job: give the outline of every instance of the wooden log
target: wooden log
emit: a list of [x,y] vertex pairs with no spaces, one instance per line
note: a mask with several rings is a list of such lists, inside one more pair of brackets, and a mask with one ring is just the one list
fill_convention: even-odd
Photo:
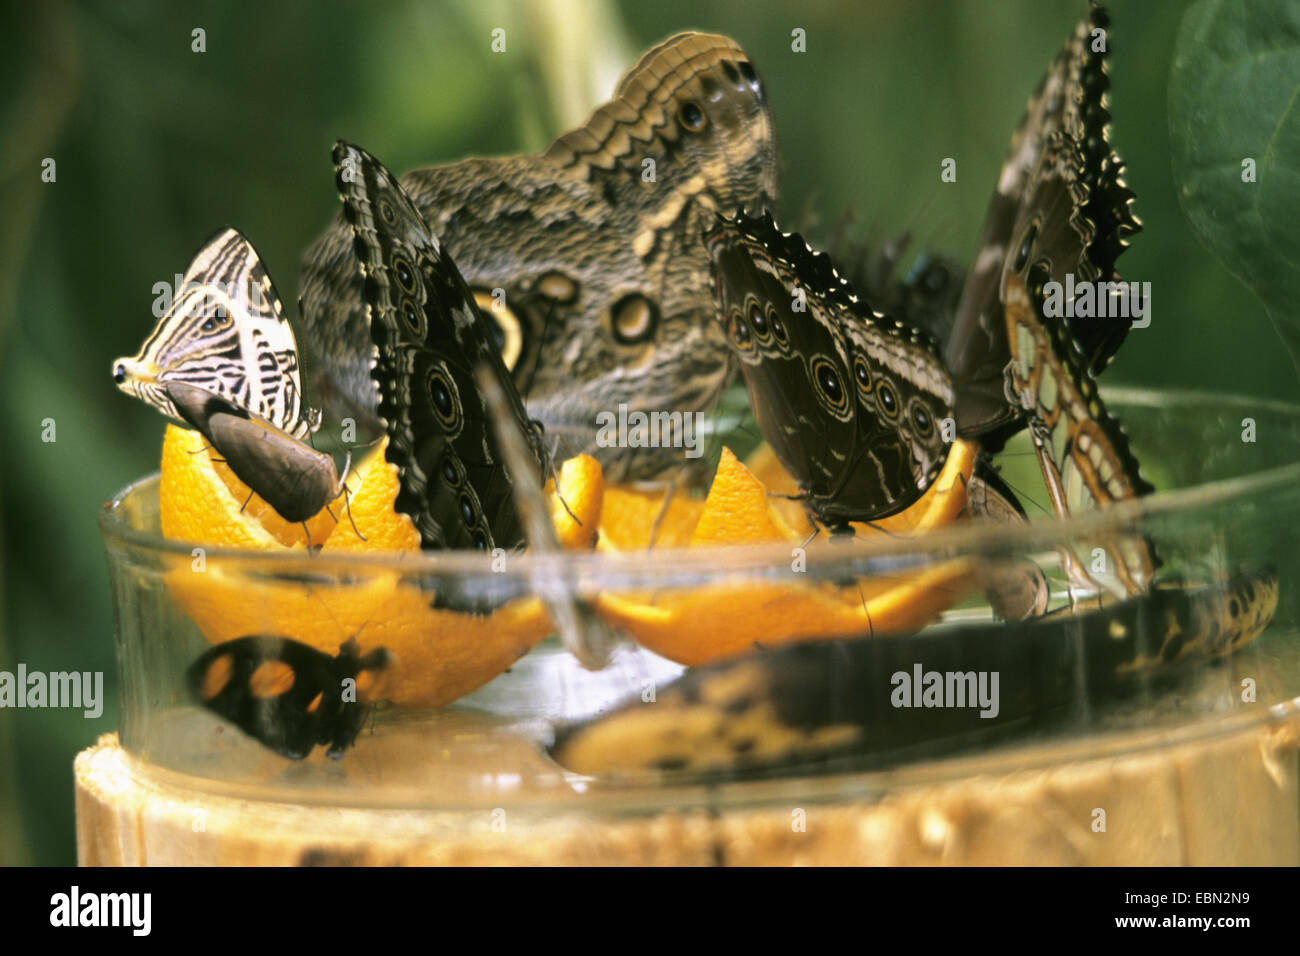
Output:
[[469,865],[490,864],[777,865],[940,864],[963,865],[1297,865],[1300,857],[1300,715],[1265,726],[1247,724],[1196,740],[1168,732],[1112,736],[1098,745],[1111,755],[1079,758],[1080,749],[1026,749],[1024,768],[1004,773],[981,770],[977,759],[965,775],[928,784],[902,783],[878,799],[811,797],[798,799],[800,783],[767,784],[773,797],[731,809],[727,804],[739,787],[695,791],[700,799],[656,812],[642,791],[621,810],[598,809],[586,794],[574,792],[563,800],[470,810],[362,808],[270,802],[194,788],[190,780],[138,763],[122,749],[115,735],[106,735],[75,759],[78,860],[83,865]]

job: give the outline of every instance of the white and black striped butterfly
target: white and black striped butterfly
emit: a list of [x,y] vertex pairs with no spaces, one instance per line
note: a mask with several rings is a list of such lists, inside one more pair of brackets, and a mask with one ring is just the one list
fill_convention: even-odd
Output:
[[227,227],[210,239],[193,259],[171,304],[135,357],[115,360],[113,377],[121,389],[162,412],[199,430],[236,475],[287,521],[304,522],[343,492],[348,465],[341,478],[333,458],[303,441],[320,426],[320,412],[303,404],[297,346],[280,299],[251,242],[237,230]]
[[781,233],[768,213],[755,218],[740,212],[732,219],[721,217],[705,237],[713,268],[717,315],[741,364],[756,421],[768,443],[803,491],[809,512],[838,531],[852,521],[865,521],[894,514],[909,506],[935,481],[950,449],[942,423],[952,415],[953,388],[933,340],[923,331],[871,309],[836,271],[827,256],[813,251],[799,235]]
[[294,335],[274,286],[251,242],[235,228],[224,228],[206,242],[192,260],[169,306],[135,357],[115,360],[113,378],[122,390],[142,400],[173,420],[186,420],[167,393],[168,383],[179,382],[209,392],[264,420],[295,439],[302,440],[320,427],[320,412],[303,404],[298,353]]
[[490,428],[488,412],[474,377],[476,368],[485,367],[506,392],[514,423],[526,438],[539,475],[546,476],[550,464],[534,424],[529,421],[494,339],[494,323],[480,310],[462,276],[398,182],[380,162],[359,147],[340,141],[334,149],[336,180],[364,279],[364,293],[373,344],[372,374],[378,393],[378,409],[388,434],[387,459],[397,467],[401,485],[395,508],[413,518],[425,548],[519,549],[526,544],[514,498],[513,479]]
[[[998,451],[1008,436],[1023,427],[1025,408],[1005,397],[1003,372],[1011,358],[1005,315],[1007,277],[1018,274],[1031,292],[1072,275],[1076,287],[1114,278],[1116,260],[1142,225],[1129,208],[1135,195],[1123,181],[1124,164],[1109,142],[1108,14],[1094,2],[1043,78],[1015,132],[987,216],[976,260],[967,277],[943,353],[955,383],[958,434],[979,437],[989,451]],[[1127,334],[1132,319],[1063,318],[1065,331],[1077,347],[1085,371],[1096,375],[1105,367]]]

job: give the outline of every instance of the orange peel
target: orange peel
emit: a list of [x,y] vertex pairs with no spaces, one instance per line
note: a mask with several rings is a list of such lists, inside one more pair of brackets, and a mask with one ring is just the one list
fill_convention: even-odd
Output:
[[[207,640],[215,644],[250,634],[285,635],[332,654],[352,635],[364,649],[385,646],[395,657],[383,680],[384,697],[400,705],[438,707],[450,703],[501,673],[554,629],[541,602],[531,596],[510,602],[485,616],[430,607],[430,594],[402,580],[400,573],[389,568],[362,568],[347,583],[313,582],[269,578],[255,560],[228,559],[208,561],[202,554],[180,560],[164,574],[171,594]],[[288,525],[224,466],[215,460],[200,433],[169,425],[164,441],[159,496],[163,536],[218,547],[301,554],[310,569],[302,525]],[[339,499],[306,523],[322,555],[419,551],[420,538],[409,518],[393,509],[399,484],[395,469],[385,459],[382,441],[360,459],[348,478],[350,502]],[[570,508],[590,530],[598,526],[602,486],[598,467],[591,459],[561,471],[560,486]],[[562,542],[582,543],[572,527],[556,528]],[[554,498],[550,506],[572,520]]]
[[[598,610],[652,651],[683,664],[698,665],[759,647],[853,633],[897,633],[921,628],[975,586],[974,570],[966,561],[949,561],[917,572],[863,580],[848,586],[797,579],[799,556],[795,549],[803,546],[811,531],[801,506],[770,494],[774,489],[798,490],[776,461],[759,462],[767,481],[762,481],[724,448],[717,473],[691,537],[691,548],[719,545],[758,545],[784,541],[792,546],[791,583],[741,582],[650,593],[604,593],[595,598]],[[956,442],[936,483],[908,510],[886,521],[854,526],[859,536],[918,533],[956,519],[965,508],[965,488],[974,466],[975,448],[963,442]]]

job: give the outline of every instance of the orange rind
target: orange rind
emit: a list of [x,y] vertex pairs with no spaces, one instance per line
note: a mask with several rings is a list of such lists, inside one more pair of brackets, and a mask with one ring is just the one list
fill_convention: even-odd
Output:
[[[716,476],[691,537],[691,547],[765,545],[783,541],[791,546],[790,582],[741,581],[648,593],[603,593],[595,599],[598,610],[652,651],[686,665],[702,664],[759,647],[839,635],[905,633],[923,627],[975,587],[974,569],[966,561],[950,561],[907,574],[866,579],[844,586],[800,578],[807,557],[801,551],[811,533],[800,506],[772,494],[772,490],[724,448]],[[859,536],[916,534],[956,519],[965,508],[965,488],[974,465],[975,449],[958,441],[936,483],[907,511],[875,526],[854,525]],[[774,460],[762,466],[769,482],[793,493],[797,488]],[[852,547],[851,543],[826,543],[824,533],[816,547]]]

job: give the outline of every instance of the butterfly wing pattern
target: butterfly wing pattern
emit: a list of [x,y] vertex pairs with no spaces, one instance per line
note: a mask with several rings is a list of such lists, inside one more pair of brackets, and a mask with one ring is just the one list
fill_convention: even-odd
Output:
[[768,213],[753,218],[742,211],[729,219],[721,216],[705,238],[713,266],[717,315],[740,362],[756,420],[766,440],[805,493],[808,510],[834,528],[895,514],[914,502],[936,480],[949,452],[941,424],[952,415],[952,387],[933,340],[921,331],[875,311],[853,291],[824,254],[814,252],[799,235],[781,233]]
[[[771,204],[778,193],[778,148],[770,100],[749,56],[734,40],[721,36],[686,32],[648,51],[621,81],[611,99],[541,154],[473,158],[407,172],[400,181],[444,251],[449,249],[480,303],[492,303],[488,313],[517,387],[558,459],[586,452],[598,458],[611,482],[672,477],[683,467],[683,457],[673,449],[601,445],[596,439],[595,414],[616,409],[711,411],[734,372],[734,362],[714,322],[702,236],[716,209]],[[301,279],[304,340],[313,355],[323,397],[364,422],[374,418],[362,280],[356,274],[349,224],[339,219],[303,255]]]
[[218,644],[199,657],[186,672],[191,692],[203,705],[281,755],[291,759],[303,759],[319,744],[328,745],[328,756],[338,758],[356,739],[368,710],[367,697],[391,659],[391,654],[382,647],[362,655],[355,639],[345,642],[335,657],[298,641],[279,637],[249,635]]
[[395,507],[413,519],[425,548],[520,549],[526,542],[512,493],[512,479],[490,430],[488,413],[474,378],[475,367],[484,366],[506,389],[517,428],[526,436],[541,475],[547,474],[547,457],[495,345],[491,320],[480,310],[460,273],[400,185],[380,162],[361,148],[341,141],[334,149],[336,182],[364,277],[364,292],[372,339],[372,373],[378,396],[378,410],[388,433],[387,459],[398,468],[401,486]]
[[[1044,76],[1016,130],[987,215],[977,257],[964,285],[944,354],[957,388],[957,430],[964,436],[980,435],[988,451],[998,451],[1007,437],[1023,427],[1022,408],[1008,404],[1003,394],[1003,371],[1010,357],[1004,322],[1004,282],[1009,273],[1019,274],[1031,290],[1072,277],[1079,284],[1115,278],[1115,261],[1142,226],[1130,209],[1134,194],[1123,181],[1124,162],[1109,144],[1108,14],[1101,6],[1093,4]],[[1132,320],[1064,319],[1084,358],[1084,368],[1095,374],[1103,369],[1126,336]]]
[[135,357],[115,360],[113,377],[121,389],[175,420],[186,421],[167,393],[167,384],[177,381],[211,393],[263,419],[299,441],[318,429],[321,413],[303,404],[297,345],[280,298],[252,243],[238,229],[224,228],[206,242],[192,260],[166,312],[161,317]]

